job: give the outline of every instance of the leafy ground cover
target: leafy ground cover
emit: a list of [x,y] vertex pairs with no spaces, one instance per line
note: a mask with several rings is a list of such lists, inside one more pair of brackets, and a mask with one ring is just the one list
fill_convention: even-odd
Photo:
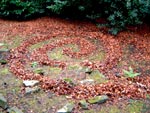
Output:
[[[3,93],[8,100],[10,105],[14,105],[23,110],[23,112],[28,113],[34,112],[35,113],[50,113],[55,112],[59,109],[66,103],[72,101],[76,101],[76,106],[72,112],[85,112],[89,113],[98,112],[115,113],[126,112],[134,113],[148,112],[150,109],[148,105],[149,101],[148,97],[150,92],[150,43],[150,30],[146,25],[138,28],[133,28],[132,31],[128,31],[120,33],[116,36],[112,36],[104,32],[101,28],[97,28],[94,24],[87,22],[72,21],[55,18],[45,18],[47,17],[35,20],[23,22],[0,20],[1,29],[0,30],[0,42],[5,44],[1,46],[1,49],[8,49],[11,51],[7,53],[9,57],[7,58],[8,64],[1,65],[0,78],[0,93]],[[97,104],[89,105],[89,110],[82,110],[78,103],[81,99],[87,99],[99,95],[106,95],[110,98],[105,104],[101,105]],[[27,95],[24,94],[24,87],[21,81],[27,79],[32,80],[39,80],[40,82],[41,91],[35,94]],[[128,70],[131,66],[136,73],[140,73],[140,75],[133,78],[126,77],[123,70]],[[81,81],[87,80],[87,79],[95,81],[91,84],[81,84]]]

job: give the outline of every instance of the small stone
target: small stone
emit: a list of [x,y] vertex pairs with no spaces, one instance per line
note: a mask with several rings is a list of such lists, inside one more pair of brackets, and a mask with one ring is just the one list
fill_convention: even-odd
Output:
[[109,99],[107,95],[100,95],[102,96],[97,96],[90,99],[87,101],[91,104],[96,104],[96,103],[100,104],[105,102]]
[[29,94],[38,92],[39,90],[40,92],[40,87],[36,86],[34,87],[30,88],[32,87],[26,87],[25,90],[25,94]]
[[64,107],[58,110],[57,113],[71,113],[74,107],[74,103],[67,103]]
[[9,113],[23,113],[22,110],[19,109],[15,106],[10,108],[6,111]]
[[0,46],[4,46],[5,44],[4,43],[0,43]]
[[119,73],[120,72],[115,72],[115,76],[120,78],[121,77]]
[[7,49],[0,49],[0,57],[1,59],[7,56],[8,53],[9,55],[9,51],[11,50]]
[[88,105],[90,105],[85,101],[87,100],[81,100],[79,103],[83,110],[84,109],[88,109]]
[[79,82],[82,84],[94,84],[94,80],[92,79],[86,79]]
[[0,49],[0,63],[2,64],[6,64],[7,62],[6,58],[7,59],[8,58],[9,50],[7,49]]
[[91,71],[93,72],[89,75],[94,76],[105,77],[102,73],[101,74],[99,70],[93,70],[95,71]]
[[7,100],[6,100],[4,96],[0,93],[0,107],[2,107],[4,109],[8,108]]
[[40,81],[34,80],[24,80],[23,83],[26,87],[32,87],[40,83],[38,82]]

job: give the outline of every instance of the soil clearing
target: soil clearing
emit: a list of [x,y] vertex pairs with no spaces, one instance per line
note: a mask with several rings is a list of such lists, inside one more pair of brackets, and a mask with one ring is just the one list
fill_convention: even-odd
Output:
[[[132,31],[121,32],[116,36],[112,36],[106,33],[102,32],[102,29],[89,22],[83,22],[66,20],[55,18],[45,18],[47,17],[35,20],[23,22],[0,20],[0,42],[6,45],[0,49],[10,49],[10,51],[7,65],[1,65],[2,69],[6,69],[2,71],[2,78],[9,76],[16,76],[22,80],[36,80],[40,81],[40,86],[43,90],[42,94],[53,93],[57,96],[60,95],[58,102],[61,102],[60,106],[57,106],[57,102],[49,108],[43,106],[44,111],[38,113],[46,112],[49,113],[56,112],[57,108],[60,107],[66,99],[63,95],[67,95],[71,101],[76,101],[89,98],[100,95],[105,95],[109,96],[109,101],[102,106],[98,105],[90,105],[91,109],[86,111],[87,112],[111,112],[106,108],[111,106],[112,102],[116,104],[114,108],[112,105],[112,113],[121,112],[121,108],[127,108],[126,112],[130,112],[129,105],[127,104],[130,99],[135,99],[133,100],[142,102],[141,106],[147,105],[149,101],[148,97],[150,93],[150,28],[146,25],[136,28],[132,28]],[[127,78],[124,76],[123,69],[128,71],[129,67],[133,67],[134,71],[140,73],[140,75],[134,78]],[[80,84],[80,80],[94,79],[94,84],[87,85]],[[37,112],[37,109],[27,109],[18,106],[24,106],[19,101],[16,105],[25,111],[23,112]],[[24,98],[24,89],[20,82],[18,87],[22,87],[15,95],[18,93],[23,96],[18,98]],[[146,107],[146,108],[141,107],[136,113],[143,111],[148,112],[150,108]],[[73,112],[85,112],[77,105]],[[2,85],[1,87],[3,91],[0,91],[9,97],[8,93]],[[103,76],[90,75],[93,71],[100,73]],[[65,81],[66,78],[76,84],[73,85]],[[42,73],[36,73],[37,68],[38,69],[42,70]],[[13,104],[18,99],[15,99],[9,104]],[[34,67],[32,67],[32,63],[36,63],[38,64]],[[56,99],[53,96],[51,100]],[[39,105],[35,104],[36,108]],[[87,70],[91,70],[88,73]],[[38,99],[45,98],[41,96],[42,97]]]

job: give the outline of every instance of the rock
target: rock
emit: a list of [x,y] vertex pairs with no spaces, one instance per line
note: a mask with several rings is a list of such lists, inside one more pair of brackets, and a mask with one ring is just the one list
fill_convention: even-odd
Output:
[[88,76],[89,78],[94,80],[96,84],[97,83],[105,83],[107,80],[105,76],[101,73],[100,74],[99,70],[93,70],[95,71],[91,71],[93,72]]
[[94,84],[94,80],[92,79],[86,79],[79,82],[82,84]]
[[9,49],[5,48],[1,48],[0,50],[0,54],[1,53],[7,52],[5,53],[9,52]]
[[0,49],[0,63],[2,64],[6,64],[7,62],[6,58],[7,59],[8,58],[9,50],[7,49]]
[[105,102],[109,99],[107,95],[100,95],[102,96],[97,96],[90,99],[87,101],[91,104],[96,104],[96,103],[100,104]]
[[81,100],[79,103],[83,110],[84,109],[88,109],[88,105],[90,105],[85,101],[87,100]]
[[102,73],[101,73],[98,71],[100,70],[96,70],[92,71],[93,72],[89,75],[94,76],[105,77]]
[[5,44],[4,43],[0,43],[0,46],[4,46]]
[[71,113],[74,107],[74,103],[67,103],[64,107],[58,110],[57,113]]
[[7,56],[9,52],[9,49],[0,49],[0,58],[3,58]]
[[4,109],[8,108],[7,100],[6,100],[4,96],[0,93],[0,107],[2,107]]
[[39,90],[40,92],[40,87],[36,86],[34,87],[30,88],[32,87],[26,87],[25,90],[25,94],[29,94],[38,92]]
[[9,113],[23,113],[21,110],[14,106],[14,107],[9,108],[7,111]]
[[23,83],[26,87],[32,87],[40,83],[38,82],[40,81],[34,80],[24,80]]

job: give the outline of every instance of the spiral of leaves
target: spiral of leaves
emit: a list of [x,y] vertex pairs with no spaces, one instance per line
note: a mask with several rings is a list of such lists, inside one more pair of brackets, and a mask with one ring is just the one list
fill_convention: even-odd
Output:
[[[89,98],[98,95],[105,94],[111,97],[112,99],[126,96],[130,98],[138,98],[145,97],[146,93],[145,88],[149,93],[149,81],[147,81],[145,86],[140,85],[140,89],[139,87],[133,79],[132,80],[126,79],[118,78],[110,74],[109,71],[115,67],[121,59],[122,55],[122,51],[120,46],[119,39],[115,39],[113,36],[102,34],[104,33],[98,32],[83,32],[82,30],[77,32],[69,31],[63,32],[57,29],[57,28],[53,30],[46,36],[42,35],[33,37],[23,42],[20,46],[16,48],[11,50],[10,58],[9,61],[9,65],[10,69],[15,75],[24,80],[28,79],[31,80],[39,80],[40,82],[41,87],[47,90],[50,90],[54,92],[59,95],[70,94],[72,98],[78,99]],[[56,65],[61,68],[65,68],[67,64],[65,63],[67,62],[53,60],[48,57],[47,55],[47,51],[51,51],[56,48],[61,47],[64,45],[71,44],[75,44],[79,46],[80,47],[80,51],[78,52],[74,52],[71,48],[67,48],[63,49],[63,54],[64,54],[70,57],[78,59],[83,56],[86,56],[90,54],[97,49],[96,45],[90,42],[87,38],[94,39],[101,41],[104,47],[105,53],[106,53],[105,58],[103,61],[89,61],[87,60],[80,63],[82,66],[86,66],[92,69],[97,69],[111,80],[111,81],[104,83],[93,85],[88,86],[82,85],[73,86],[64,81],[60,79],[55,80],[51,78],[48,76],[42,76],[39,74],[37,74],[30,70],[26,69],[25,65],[29,62],[36,61],[41,65],[56,66]],[[31,53],[28,51],[29,47],[37,43],[49,40],[54,39],[57,37],[62,37],[62,39],[61,40],[57,40],[48,44],[45,45],[37,49],[36,49]],[[145,84],[145,80],[144,83],[140,78],[136,80],[135,81],[139,81],[141,83]],[[63,38],[67,36],[68,37],[74,37],[72,38]],[[132,83],[130,82],[133,81]]]

